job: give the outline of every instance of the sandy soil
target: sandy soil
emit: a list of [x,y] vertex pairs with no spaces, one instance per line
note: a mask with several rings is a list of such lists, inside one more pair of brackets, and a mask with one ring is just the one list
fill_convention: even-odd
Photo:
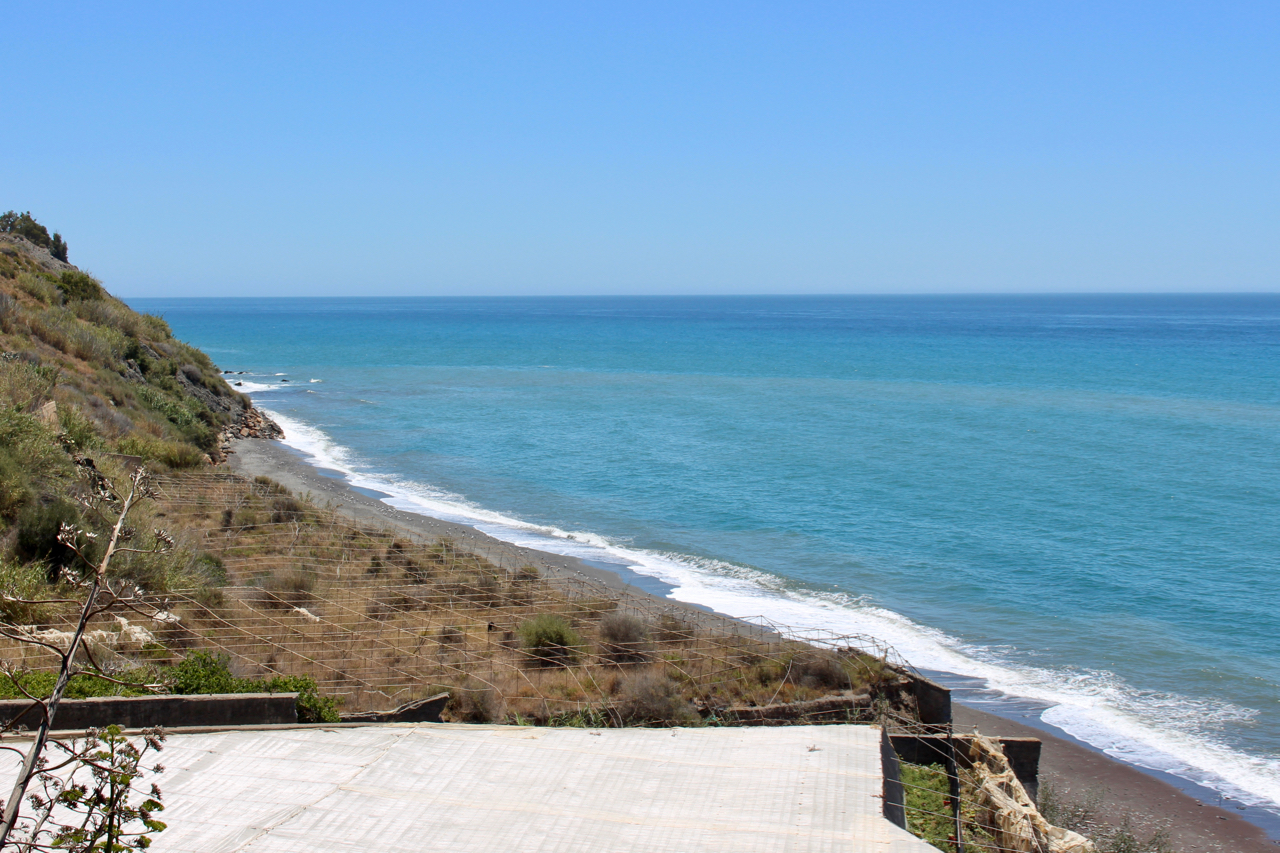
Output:
[[[957,731],[976,730],[994,736],[1036,737],[1042,741],[1041,778],[1078,797],[1092,791],[1104,792],[1098,815],[1113,824],[1127,816],[1143,837],[1160,828],[1168,833],[1175,851],[1236,851],[1240,853],[1277,853],[1280,843],[1269,840],[1263,830],[1243,819],[1237,811],[1205,804],[1152,775],[1048,732],[956,703],[953,710]],[[626,583],[620,576],[573,558],[501,543],[473,528],[394,509],[379,500],[354,491],[342,480],[324,475],[292,450],[274,441],[251,439],[234,441],[227,468],[247,476],[267,475],[300,495],[310,493],[313,499],[357,520],[383,525],[392,524],[418,536],[451,536],[477,553],[516,553],[550,577],[578,576],[600,582],[625,595],[646,596],[646,592]],[[706,614],[691,606],[665,599],[663,605],[695,619]]]

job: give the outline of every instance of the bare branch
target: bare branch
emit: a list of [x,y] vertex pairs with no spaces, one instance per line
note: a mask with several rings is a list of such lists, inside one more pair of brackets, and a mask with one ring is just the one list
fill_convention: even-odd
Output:
[[[47,761],[44,756],[60,701],[75,670],[74,659],[81,649],[97,670],[97,676],[119,684],[125,683],[103,675],[85,638],[87,627],[93,617],[121,602],[137,602],[138,588],[108,582],[107,571],[113,558],[134,534],[126,524],[128,513],[142,497],[152,494],[145,469],[139,468],[131,474],[128,494],[120,502],[118,512],[100,561],[95,567],[85,556],[81,542],[93,540],[94,536],[65,523],[61,526],[57,540],[72,550],[91,571],[73,584],[88,591],[76,627],[66,650],[37,639],[28,632],[12,631],[0,626],[0,635],[25,643],[48,649],[60,655],[61,665],[56,683],[48,699],[34,701],[44,714],[10,796],[4,804],[3,824],[0,828],[0,849],[5,846],[17,824],[27,789],[38,775],[46,791],[63,784],[47,774]],[[84,827],[90,826],[88,812],[100,808],[110,811],[119,807],[138,771],[137,760],[142,753],[118,735],[117,729],[107,739],[110,757],[107,765],[82,751],[80,766],[89,766],[101,783],[110,785],[111,797],[102,802],[100,788],[92,803],[87,801]],[[111,503],[120,499],[88,459],[76,459],[83,469],[91,470],[97,498]],[[37,804],[37,819],[25,819],[24,832],[33,831],[38,835],[29,837],[36,847],[45,821],[49,820],[51,812]],[[108,844],[112,849],[121,835],[113,815],[95,825],[95,833],[106,832]],[[59,803],[75,812],[81,801],[77,799]],[[156,549],[173,543],[167,535],[159,538]],[[86,750],[96,741],[96,733],[91,731]],[[31,794],[33,803],[45,803],[37,795]],[[56,746],[66,752],[69,748],[55,741]],[[149,739],[147,749],[158,746]],[[60,832],[71,828],[63,826]]]

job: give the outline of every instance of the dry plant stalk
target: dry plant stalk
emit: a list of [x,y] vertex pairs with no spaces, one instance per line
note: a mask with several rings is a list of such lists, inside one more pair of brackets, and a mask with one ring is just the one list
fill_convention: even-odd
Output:
[[[20,643],[41,647],[60,658],[59,675],[48,698],[36,697],[24,689],[13,671],[6,673],[40,712],[40,722],[4,809],[4,821],[0,829],[0,849],[13,838],[19,849],[33,850],[48,847],[39,843],[40,832],[55,807],[73,808],[76,803],[86,808],[85,826],[95,825],[93,815],[101,816],[100,831],[87,846],[73,838],[62,839],[74,849],[91,849],[103,837],[110,851],[127,832],[120,819],[135,814],[126,792],[103,793],[103,787],[116,788],[122,771],[115,759],[98,757],[104,738],[91,731],[87,747],[53,741],[69,758],[52,766],[45,755],[61,698],[77,669],[76,656],[83,651],[99,677],[114,680],[102,673],[82,639],[91,620],[105,613],[123,610],[154,617],[156,611],[144,602],[136,585],[107,578],[112,559],[120,553],[160,553],[172,548],[173,540],[162,530],[154,530],[155,544],[150,548],[127,547],[137,533],[126,524],[129,513],[142,499],[155,497],[144,469],[139,468],[131,474],[129,491],[121,498],[107,479],[84,461],[78,460],[92,486],[92,492],[81,500],[85,507],[100,514],[104,505],[118,506],[105,549],[96,566],[84,552],[96,535],[63,523],[57,539],[76,555],[88,572],[65,580],[85,593],[76,627],[65,649],[5,625],[0,625],[0,635]],[[53,775],[59,768],[96,761],[101,769],[93,774],[98,784],[92,793],[75,786],[68,788]],[[30,785],[36,780],[60,790],[57,797],[30,797],[37,816],[22,822],[20,813]],[[137,748],[118,743],[119,731],[106,737],[109,752],[137,765],[129,751]],[[153,832],[164,827],[150,818],[150,812],[159,809],[159,791],[154,789],[143,810]],[[73,598],[25,601],[6,596],[11,602],[22,604],[80,604]],[[147,738],[147,749],[159,749],[159,742],[154,732]],[[14,729],[17,720],[8,723],[0,733]],[[22,755],[20,749],[5,746],[6,750]],[[19,839],[14,832],[21,831],[25,838]]]

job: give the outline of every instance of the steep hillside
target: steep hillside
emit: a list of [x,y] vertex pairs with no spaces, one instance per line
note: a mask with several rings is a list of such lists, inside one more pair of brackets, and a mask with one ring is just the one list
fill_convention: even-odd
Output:
[[258,422],[247,398],[231,389],[205,354],[175,338],[162,318],[137,313],[107,292],[97,280],[11,229],[0,233],[0,554],[18,564],[41,562],[55,566],[63,556],[55,536],[63,521],[92,530],[98,521],[86,516],[76,499],[87,457],[101,469],[119,471],[141,462],[157,472],[203,468],[222,459],[230,429],[238,432],[245,421]]

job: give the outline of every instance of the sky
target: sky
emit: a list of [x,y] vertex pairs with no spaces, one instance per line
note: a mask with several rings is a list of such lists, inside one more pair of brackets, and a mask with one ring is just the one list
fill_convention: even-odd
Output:
[[1280,291],[1280,3],[922,3],[686,2],[134,3],[122,3],[11,3],[4,12],[6,155],[0,159],[0,209],[27,210],[68,239],[71,258],[121,296],[726,294]]

